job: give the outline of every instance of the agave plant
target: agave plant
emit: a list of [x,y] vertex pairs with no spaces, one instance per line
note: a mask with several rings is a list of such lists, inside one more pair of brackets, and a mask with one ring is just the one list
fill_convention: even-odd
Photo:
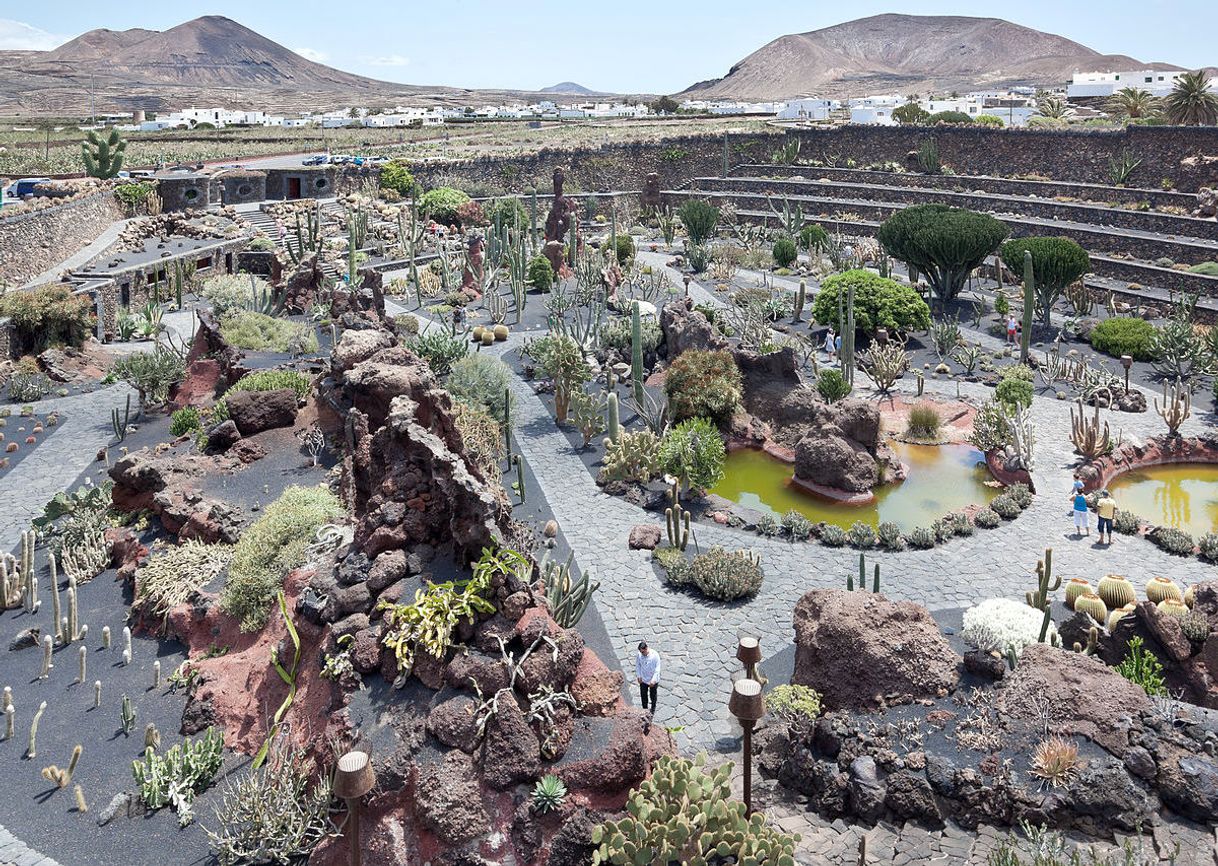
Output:
[[560,778],[553,774],[546,774],[534,786],[532,797],[534,807],[538,813],[545,813],[561,807],[567,795],[567,788]]

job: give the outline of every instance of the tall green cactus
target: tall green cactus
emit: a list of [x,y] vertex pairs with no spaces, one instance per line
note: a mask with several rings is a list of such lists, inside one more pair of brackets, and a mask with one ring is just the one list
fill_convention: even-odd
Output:
[[1044,556],[1038,563],[1036,569],[1038,584],[1036,592],[1029,591],[1025,595],[1027,604],[1035,609],[1043,611],[1042,623],[1038,638],[1039,642],[1045,642],[1051,620],[1051,601],[1048,595],[1061,587],[1061,576],[1054,576],[1052,570],[1052,548],[1046,548]]
[[796,292],[793,319],[793,323],[800,323],[802,320],[802,315],[806,301],[806,279],[801,279],[798,288]]
[[643,375],[643,355],[641,331],[641,320],[640,307],[638,301],[631,301],[631,348],[632,352],[631,361],[632,389],[635,402],[641,405],[644,398]]
[[117,128],[112,128],[107,136],[103,137],[93,130],[86,132],[86,141],[81,143],[82,157],[87,175],[94,178],[109,179],[116,178],[122,169],[127,142],[122,139]]
[[561,627],[572,628],[580,621],[600,583],[592,581],[590,570],[583,572],[578,580],[573,581],[571,577],[571,568],[573,553],[569,555],[565,563],[560,565],[550,560],[548,550],[539,565],[552,617]]
[[1031,333],[1032,329],[1035,293],[1035,286],[1032,255],[1030,250],[1025,250],[1024,263],[1024,283],[1023,316],[1021,339],[1021,349],[1020,360],[1021,364],[1027,364],[1029,360]]
[[665,510],[667,534],[670,546],[682,551],[686,549],[690,536],[691,517],[690,512],[682,507],[679,500],[679,481],[674,481],[671,492],[671,505]]
[[843,376],[848,384],[853,387],[854,376],[855,320],[855,313],[854,309],[855,289],[852,281],[848,289],[845,316],[845,328],[842,337],[841,363]]
[[619,442],[621,435],[619,398],[616,392],[611,392],[608,396],[607,400],[608,422],[608,429],[609,439],[613,442]]

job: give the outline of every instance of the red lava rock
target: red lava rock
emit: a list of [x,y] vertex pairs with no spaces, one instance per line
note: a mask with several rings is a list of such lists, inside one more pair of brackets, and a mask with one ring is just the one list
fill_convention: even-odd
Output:
[[133,531],[128,528],[114,528],[105,529],[104,538],[111,552],[111,565],[118,569],[118,577],[125,580],[132,579],[136,570],[148,556],[149,552],[148,548],[140,542]]
[[199,358],[189,363],[185,378],[171,388],[170,401],[174,408],[183,408],[189,406],[202,408],[211,406],[215,400],[215,396],[223,378],[223,371],[218,361],[212,358]]
[[[655,754],[666,747],[664,743],[670,740],[668,733],[658,726],[652,725],[649,733],[644,733],[647,726],[645,714],[641,710],[627,709],[614,717],[614,726],[607,741],[600,750],[588,758],[561,766],[555,771],[573,794],[578,794],[599,808],[617,809],[622,807],[629,791],[646,777]],[[655,742],[648,742],[652,734],[657,738]]]
[[267,456],[268,450],[265,446],[257,442],[247,439],[241,439],[232,446],[230,453],[244,464],[249,464],[254,462]]
[[653,524],[635,525],[630,531],[628,541],[628,547],[632,550],[654,550],[660,542],[661,534],[660,528]]
[[609,669],[592,650],[585,648],[582,655],[569,690],[582,709],[583,714],[593,716],[610,716],[626,705],[622,697],[624,676],[621,671]]
[[257,392],[249,391],[239,391],[228,395],[225,400],[230,418],[236,425],[243,436],[250,436],[267,430],[292,426],[296,418],[297,406],[297,395],[293,389],[280,389],[278,390]]

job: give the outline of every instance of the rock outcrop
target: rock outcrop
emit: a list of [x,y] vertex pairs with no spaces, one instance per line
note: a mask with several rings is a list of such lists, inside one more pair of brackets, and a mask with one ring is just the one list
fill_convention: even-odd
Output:
[[688,350],[722,350],[728,347],[728,340],[717,331],[702,312],[694,309],[692,298],[671,300],[663,306],[660,315],[660,325],[664,338],[667,354],[669,361]]

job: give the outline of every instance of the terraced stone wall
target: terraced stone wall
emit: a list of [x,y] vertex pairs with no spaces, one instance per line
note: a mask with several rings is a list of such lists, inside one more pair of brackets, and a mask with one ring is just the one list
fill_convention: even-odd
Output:
[[93,195],[38,210],[18,213],[8,217],[0,217],[0,285],[19,286],[60,262],[96,238],[113,222],[124,217],[121,208],[111,191],[106,190]]

